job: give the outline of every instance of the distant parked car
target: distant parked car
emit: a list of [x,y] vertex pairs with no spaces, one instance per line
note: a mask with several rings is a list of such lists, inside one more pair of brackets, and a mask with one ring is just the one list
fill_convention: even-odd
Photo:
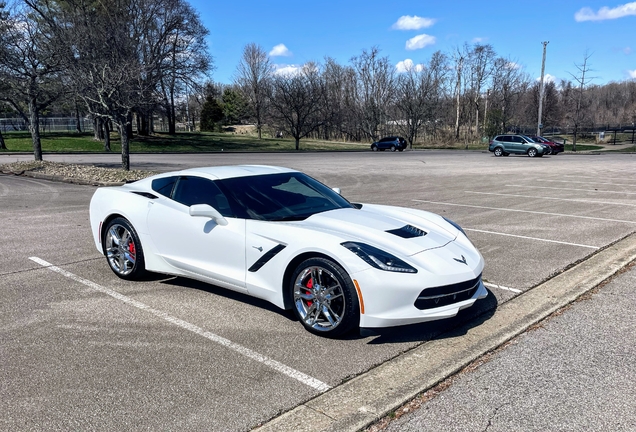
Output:
[[546,138],[541,136],[529,136],[530,138],[536,142],[548,145],[551,149],[551,154],[555,155],[559,153],[564,152],[564,144],[560,143],[557,143]]
[[548,145],[536,142],[527,136],[511,134],[497,135],[491,142],[489,146],[489,151],[494,153],[495,156],[507,156],[510,154],[526,154],[530,157],[541,157],[550,153],[551,151]]
[[388,149],[391,151],[402,151],[407,148],[407,143],[404,138],[395,136],[385,137],[378,141],[371,144],[371,150],[376,151],[380,150],[381,151]]

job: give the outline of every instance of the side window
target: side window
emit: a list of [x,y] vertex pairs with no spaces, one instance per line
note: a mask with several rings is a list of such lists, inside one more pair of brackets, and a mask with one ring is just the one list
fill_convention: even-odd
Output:
[[497,140],[501,142],[511,142],[510,136],[503,135],[498,137]]
[[518,143],[525,143],[525,142],[521,137],[517,136],[513,136],[512,139],[513,142]]
[[178,177],[166,177],[153,180],[151,186],[153,190],[166,197],[170,197],[172,191],[177,178]]
[[207,204],[213,207],[226,217],[235,217],[225,196],[214,182],[210,180],[198,177],[180,177],[175,188],[173,195],[173,199],[178,202],[187,206],[198,204]]
[[380,142],[388,142],[392,141],[392,138],[388,137],[386,138],[384,138],[379,141]]

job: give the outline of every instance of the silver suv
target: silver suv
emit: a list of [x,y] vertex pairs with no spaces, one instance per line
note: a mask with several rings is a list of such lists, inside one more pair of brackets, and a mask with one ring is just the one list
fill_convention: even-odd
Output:
[[540,157],[551,153],[550,147],[544,144],[536,142],[527,136],[521,135],[506,134],[497,136],[490,142],[489,151],[494,153],[495,156],[507,156],[512,153],[517,154],[526,154],[530,157]]

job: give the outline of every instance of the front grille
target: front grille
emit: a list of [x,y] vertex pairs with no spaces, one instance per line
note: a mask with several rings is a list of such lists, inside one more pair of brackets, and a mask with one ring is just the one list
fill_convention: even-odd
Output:
[[477,278],[467,281],[449,285],[438,287],[427,288],[420,293],[414,304],[415,308],[422,310],[435,308],[444,306],[470,299],[476,292],[479,288],[481,280],[481,274]]

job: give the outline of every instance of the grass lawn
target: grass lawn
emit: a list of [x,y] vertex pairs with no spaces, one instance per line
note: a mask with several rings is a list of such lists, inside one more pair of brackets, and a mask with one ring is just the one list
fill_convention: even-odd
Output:
[[[130,149],[131,153],[154,152],[209,152],[232,151],[295,151],[295,141],[291,139],[282,139],[264,138],[260,140],[253,136],[218,133],[192,133],[180,132],[173,136],[166,134],[158,133],[149,137],[135,136],[130,143]],[[66,152],[103,152],[103,143],[93,140],[93,133],[76,133],[61,132],[57,133],[46,133],[41,138],[43,153]],[[367,150],[370,146],[365,143],[349,143],[304,139],[300,143],[300,151],[351,150]],[[3,134],[8,150],[2,152],[33,152],[31,134],[24,132]],[[118,134],[111,133],[111,152],[116,153],[121,152]]]

